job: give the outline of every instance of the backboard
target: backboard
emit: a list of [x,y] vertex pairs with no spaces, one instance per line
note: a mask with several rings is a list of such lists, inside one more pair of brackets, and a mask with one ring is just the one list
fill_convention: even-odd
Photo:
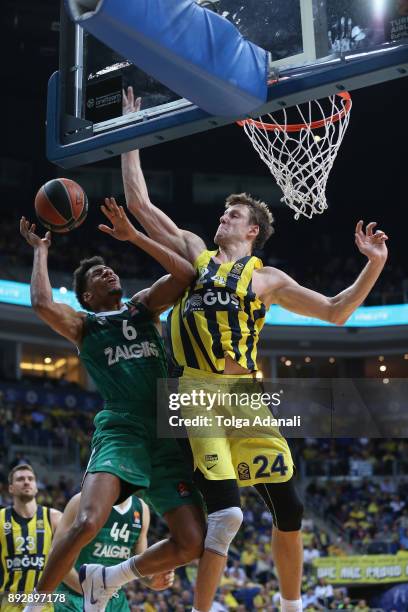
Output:
[[[408,75],[408,0],[202,0],[198,3],[233,23],[245,38],[270,52],[269,80],[267,100],[249,115],[255,117],[274,110],[332,94],[338,91],[351,90]],[[239,118],[232,116],[212,116],[160,83],[69,19],[62,1],[61,14],[60,66],[49,82],[47,119],[47,157],[62,167],[72,167],[119,155],[122,151],[149,146],[230,123]],[[136,95],[143,97],[140,112],[122,116],[122,89],[132,84]],[[221,56],[219,62],[227,61]]]

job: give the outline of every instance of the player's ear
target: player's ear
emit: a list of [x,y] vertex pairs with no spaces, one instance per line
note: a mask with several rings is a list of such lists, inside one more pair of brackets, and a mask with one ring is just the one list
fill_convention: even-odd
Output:
[[89,304],[89,302],[92,297],[92,296],[91,292],[87,291],[83,293],[82,296],[83,301],[87,304]]
[[250,238],[255,238],[258,236],[260,228],[259,229],[259,225],[252,225],[249,227],[248,236]]

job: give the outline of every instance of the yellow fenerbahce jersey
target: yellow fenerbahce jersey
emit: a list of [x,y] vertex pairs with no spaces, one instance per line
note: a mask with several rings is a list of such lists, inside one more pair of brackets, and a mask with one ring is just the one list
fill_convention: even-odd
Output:
[[197,272],[197,278],[176,304],[170,313],[167,323],[173,358],[176,364],[216,373],[224,372],[226,353],[243,367],[252,371],[256,370],[257,345],[259,334],[264,324],[266,310],[265,306],[252,291],[252,277],[254,270],[264,267],[261,260],[253,256],[244,257],[234,262],[217,263],[212,259],[218,252],[205,250],[196,259],[194,266]]
[[0,509],[0,592],[32,592],[38,582],[51,546],[52,530],[50,519],[50,509],[39,505],[35,514],[31,519],[21,517],[10,507]]

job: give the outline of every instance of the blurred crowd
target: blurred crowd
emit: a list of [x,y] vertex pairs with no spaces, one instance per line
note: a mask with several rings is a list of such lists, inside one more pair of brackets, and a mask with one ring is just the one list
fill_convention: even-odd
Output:
[[32,405],[21,402],[5,402],[0,395],[0,447],[5,449],[12,445],[20,445],[24,446],[31,445],[47,448],[51,447],[59,450],[62,454],[75,456],[81,467],[85,467],[88,460],[90,443],[93,431],[93,425],[94,413],[77,410],[70,410],[64,407],[57,405],[50,407],[39,405]]
[[338,476],[363,477],[395,475],[397,470],[399,474],[406,474],[408,470],[408,441],[402,438],[397,439],[342,438],[328,439],[304,438],[296,441],[295,450],[298,462],[304,462],[307,476],[321,476],[334,477]]
[[408,551],[408,482],[404,480],[398,480],[390,478],[384,478],[377,481],[369,479],[363,479],[324,482],[314,481],[309,484],[306,491],[308,502],[326,521],[334,522],[338,530],[342,533],[344,540],[352,544],[354,553],[375,554],[395,554]]

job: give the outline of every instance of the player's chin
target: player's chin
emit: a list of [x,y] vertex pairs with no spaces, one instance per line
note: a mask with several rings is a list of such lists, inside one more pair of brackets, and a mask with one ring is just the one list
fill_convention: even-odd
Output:
[[21,503],[28,503],[35,499],[35,495],[34,493],[28,494],[30,493],[25,493],[20,496]]
[[109,288],[108,293],[110,295],[118,296],[122,297],[123,293],[123,291],[121,287],[119,286],[114,286]]

